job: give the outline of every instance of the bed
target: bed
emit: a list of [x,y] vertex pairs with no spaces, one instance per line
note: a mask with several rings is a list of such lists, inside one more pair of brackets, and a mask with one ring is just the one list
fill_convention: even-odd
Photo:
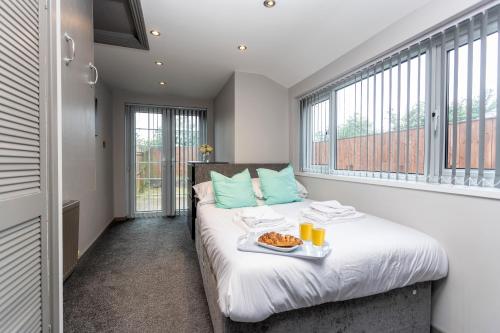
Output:
[[[333,245],[332,253],[326,258],[318,262],[265,254],[242,252],[236,249],[236,239],[246,232],[242,225],[232,220],[236,211],[217,208],[212,204],[196,206],[195,241],[206,295],[215,332],[424,332],[430,331],[431,291],[431,281],[443,278],[447,273],[447,256],[437,242],[428,236],[410,228],[370,215],[344,223],[335,224],[327,227],[327,238]],[[209,180],[209,171],[214,170],[230,176],[246,168],[255,176],[255,171],[261,165],[213,164],[196,166],[197,183]],[[272,206],[275,210],[291,219],[297,218],[301,209],[308,206],[309,200],[301,202]],[[270,165],[277,170],[284,166],[280,165]]]

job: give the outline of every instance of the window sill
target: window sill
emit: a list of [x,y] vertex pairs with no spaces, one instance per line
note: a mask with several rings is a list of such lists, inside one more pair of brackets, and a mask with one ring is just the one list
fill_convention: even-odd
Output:
[[334,175],[319,174],[303,172],[296,172],[297,176],[323,179],[341,181],[391,187],[402,188],[416,190],[443,193],[449,194],[500,200],[500,190],[495,188],[473,188],[460,185],[438,184],[433,184],[411,181],[406,181],[386,179],[382,179],[368,178],[352,176]]

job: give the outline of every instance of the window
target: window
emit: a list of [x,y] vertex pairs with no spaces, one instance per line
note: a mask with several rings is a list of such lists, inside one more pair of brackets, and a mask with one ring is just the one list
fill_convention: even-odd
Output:
[[[446,141],[445,168],[452,171],[453,177],[468,174],[469,179],[464,179],[465,184],[469,181],[491,181],[493,177],[492,171],[496,169],[496,147],[497,143],[496,134],[497,109],[498,51],[498,32],[489,33],[485,31],[484,38],[480,37],[467,44],[461,44],[457,41],[457,46],[447,50],[447,77],[448,87],[446,105],[447,124],[446,129]],[[471,172],[483,172],[482,176],[470,177]],[[469,66],[469,43],[470,45],[472,58]],[[469,78],[468,69],[471,65],[472,78]]]
[[458,184],[500,187],[500,140],[495,131],[499,124],[498,118],[499,56],[500,42],[498,36],[500,24],[499,9],[498,5],[485,11],[477,13],[456,25],[435,33],[430,37],[379,59],[300,99],[301,170],[307,172]]
[[330,136],[329,132],[330,126],[330,101],[327,95],[310,102],[307,112],[303,113],[304,118],[303,120],[308,126],[303,128],[305,132],[302,137],[304,140],[303,144],[304,148],[308,153],[308,157],[306,162],[309,170],[314,170],[320,172],[324,172],[327,170],[330,163]]

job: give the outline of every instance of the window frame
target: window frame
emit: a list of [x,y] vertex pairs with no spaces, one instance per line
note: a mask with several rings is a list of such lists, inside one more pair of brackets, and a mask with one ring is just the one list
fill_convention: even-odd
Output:
[[[500,177],[497,173],[498,167],[491,169],[481,169],[483,173],[482,183],[478,180],[479,168],[470,168],[470,174],[469,185],[465,179],[465,168],[455,168],[455,179],[452,179],[453,168],[447,168],[449,139],[452,140],[453,136],[449,134],[449,117],[452,107],[449,100],[450,88],[450,82],[454,73],[450,73],[450,64],[452,59],[448,56],[450,52],[470,43],[462,41],[463,36],[457,30],[457,39],[451,41],[448,37],[450,26],[446,29],[440,29],[433,34],[428,33],[427,38],[400,47],[391,53],[387,52],[369,62],[356,67],[329,85],[318,90],[324,95],[329,95],[330,141],[330,162],[326,171],[323,166],[315,167],[310,164],[307,169],[301,163],[301,171],[307,173],[311,172],[317,175],[359,177],[375,180],[382,180],[423,181],[434,184],[464,185],[468,187],[478,185],[478,189],[488,189],[495,181],[495,177]],[[337,154],[338,146],[338,117],[337,94],[344,88],[373,78],[373,83],[377,83],[377,75],[398,66],[393,61],[395,55],[400,59],[399,64],[406,62],[410,65],[413,51],[418,44],[418,57],[426,54],[424,86],[426,91],[421,91],[420,99],[426,103],[421,111],[425,113],[424,129],[423,176],[418,165],[415,173],[402,173],[398,170],[374,171],[368,165],[365,170],[346,170],[337,168],[338,158]],[[488,15],[484,14],[486,36],[497,33],[500,40],[500,9],[495,5],[475,11],[461,17],[454,25],[458,30],[463,22],[469,19],[473,29],[472,43],[481,39],[480,32],[476,27],[476,15],[496,10],[496,18],[490,21]],[[301,161],[312,160],[312,156],[305,156],[302,143],[303,129],[302,117],[300,120],[300,129],[301,142],[299,154]],[[367,109],[376,108],[380,100],[374,103],[370,100]],[[310,108],[328,99],[327,97],[311,103]],[[384,104],[375,118],[384,117]],[[496,128],[497,146],[500,142],[498,138],[500,129]],[[398,128],[399,133],[403,133],[407,130]],[[302,104],[299,104],[299,112],[302,112]],[[497,117],[500,117],[500,111],[497,107]],[[407,110],[403,105],[401,111]],[[457,42],[458,46],[453,45]]]
[[[344,80],[339,83],[332,86],[331,90],[332,102],[330,102],[330,118],[334,120],[332,125],[335,130],[330,132],[334,135],[330,150],[332,162],[328,174],[343,176],[365,177],[370,178],[394,180],[400,180],[403,173],[392,171],[351,170],[337,169],[337,123],[338,113],[336,101],[337,93],[343,89],[355,84],[362,82],[366,79],[373,79],[376,85],[376,76],[380,74],[384,75],[387,69],[392,76],[392,69],[398,67],[398,63],[393,62],[393,56],[389,56],[377,61],[373,65],[361,67],[347,75],[349,77],[360,73],[361,79],[356,79]],[[402,57],[399,66],[404,63],[410,64],[411,60],[426,55],[426,67],[431,65],[428,59],[430,51],[429,48],[422,48],[418,53],[412,53],[413,45],[401,51],[406,51],[406,57]],[[404,174],[404,181],[417,181],[426,176],[426,166],[431,154],[427,154],[427,149],[424,149],[424,167],[423,174],[414,173]],[[425,116],[428,111],[426,105],[421,111],[424,113],[424,137],[427,141],[428,116]],[[420,92],[427,106],[428,98],[425,91]],[[428,80],[428,69],[424,68],[426,75],[425,79]],[[366,76],[361,75],[366,69]],[[397,133],[394,131],[388,131],[392,133]],[[403,133],[404,129],[398,132]],[[427,84],[424,84],[426,88],[427,91]],[[383,109],[381,111],[383,116]],[[369,173],[373,175],[368,176]],[[372,108],[376,107],[375,104]]]
[[[448,103],[450,87],[450,67],[448,54],[455,49],[452,42],[446,42],[444,48],[445,57],[444,60],[446,65],[444,77],[444,84],[443,82],[445,92],[442,98],[444,98],[444,102],[443,128],[444,132],[442,140],[443,140],[444,152],[441,168],[442,168],[442,176],[450,180],[449,183],[454,183],[460,185],[465,185],[465,168],[456,168],[455,180],[452,179],[452,168],[447,168],[447,161],[448,131],[449,109],[450,103]],[[484,179],[489,182],[494,182],[496,173],[494,169],[484,169]],[[478,179],[478,168],[470,168],[471,179]],[[477,32],[475,29],[474,32],[473,43],[481,40],[480,36],[477,36]],[[468,45],[466,42],[459,41],[459,44],[457,50]],[[487,36],[497,33],[500,39],[500,31],[496,30],[492,30]],[[497,117],[500,116],[500,113],[497,109]],[[497,128],[497,133],[500,133],[500,132]],[[499,53],[496,57],[500,57]]]

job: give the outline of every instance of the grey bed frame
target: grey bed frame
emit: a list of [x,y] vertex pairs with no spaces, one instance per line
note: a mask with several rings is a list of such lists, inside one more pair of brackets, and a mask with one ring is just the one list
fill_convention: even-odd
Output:
[[[312,332],[429,332],[431,315],[431,285],[430,281],[392,290],[385,293],[350,300],[326,303],[314,306],[275,314],[264,320],[256,323],[236,322],[225,316],[221,311],[218,304],[217,278],[213,271],[206,249],[199,234],[199,220],[196,218],[195,235],[196,249],[213,327],[215,333],[248,333],[267,332],[271,333]],[[282,169],[286,164],[200,164],[195,167],[196,177],[196,184],[210,180],[209,172],[213,170],[228,176],[232,175],[248,168],[253,177],[256,177],[256,168],[263,167],[278,170]]]

